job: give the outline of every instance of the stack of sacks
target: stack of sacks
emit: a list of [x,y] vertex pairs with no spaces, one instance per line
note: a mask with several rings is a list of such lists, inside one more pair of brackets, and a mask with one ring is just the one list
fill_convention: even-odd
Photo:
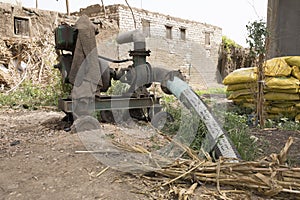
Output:
[[[264,98],[265,100],[264,105],[265,111],[270,119],[283,117],[294,118],[300,121],[300,56],[288,56],[286,57],[280,57],[271,59],[264,62],[263,66],[265,78],[264,87]],[[242,107],[254,109],[256,107],[257,85],[258,71],[256,67],[249,68],[244,68],[236,70],[223,79],[223,84],[227,86],[227,91],[231,92],[228,99],[233,100],[234,103],[242,106]]]

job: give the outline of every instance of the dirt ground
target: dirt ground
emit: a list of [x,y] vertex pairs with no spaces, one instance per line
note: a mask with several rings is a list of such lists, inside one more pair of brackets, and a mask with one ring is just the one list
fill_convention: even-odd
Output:
[[[38,110],[32,111],[20,109],[16,110],[6,108],[0,110],[0,199],[10,200],[15,199],[73,199],[107,199],[111,200],[152,199],[177,199],[176,197],[169,194],[170,187],[160,188],[153,190],[160,182],[158,176],[156,181],[150,180],[139,175],[134,175],[114,170],[102,164],[90,154],[82,153],[77,153],[74,151],[85,151],[86,149],[79,138],[77,134],[72,134],[63,130],[65,123],[60,120],[65,116],[61,112],[50,110]],[[275,130],[255,131],[255,136],[269,142],[261,142],[262,154],[267,154],[273,152],[278,153],[290,135],[296,138],[292,153],[291,161],[296,165],[300,163],[300,154],[297,148],[300,146],[300,135],[297,131],[286,132]],[[196,189],[195,194],[191,199],[220,199],[212,192],[216,186],[209,184]],[[119,127],[109,124],[105,124],[101,127],[106,131],[114,133],[121,129],[127,128],[127,131],[134,133],[142,131],[139,128]],[[143,141],[149,140],[154,141],[151,135],[141,139]],[[266,199],[254,195],[252,199]]]

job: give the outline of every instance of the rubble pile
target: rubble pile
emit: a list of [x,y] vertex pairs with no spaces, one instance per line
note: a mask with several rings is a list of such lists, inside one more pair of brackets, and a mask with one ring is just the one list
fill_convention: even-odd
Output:
[[[264,76],[264,107],[266,115],[270,119],[288,118],[298,120],[300,119],[300,90],[299,92],[300,84],[300,56],[287,56],[285,57],[279,57],[268,60],[263,63]],[[242,68],[234,71],[224,78],[223,83],[227,86],[227,90],[230,94],[228,98],[236,104],[246,108],[255,109],[257,101],[256,100],[258,89],[257,90],[258,82],[258,69],[254,66],[249,68]]]

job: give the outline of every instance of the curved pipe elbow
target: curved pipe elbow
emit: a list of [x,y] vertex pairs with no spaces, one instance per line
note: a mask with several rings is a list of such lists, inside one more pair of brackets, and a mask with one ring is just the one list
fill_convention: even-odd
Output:
[[153,82],[155,82],[162,83],[165,79],[167,75],[170,71],[170,70],[163,68],[157,67],[153,67],[152,70],[152,76],[153,74],[152,78]]
[[145,41],[145,37],[143,33],[139,30],[134,30],[132,31],[131,31],[119,34],[116,40],[118,44],[122,44],[134,42],[135,50],[140,49],[145,49],[146,46]]
[[145,37],[141,31],[139,30],[135,30],[131,31],[119,34],[116,40],[118,43],[119,44],[129,43],[134,42],[145,42]]

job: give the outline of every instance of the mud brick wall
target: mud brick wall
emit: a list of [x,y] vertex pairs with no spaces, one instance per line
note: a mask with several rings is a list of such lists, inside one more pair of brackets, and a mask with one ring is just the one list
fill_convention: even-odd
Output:
[[[49,34],[49,35],[53,34],[55,27],[64,20],[64,16],[59,13],[51,11],[47,11],[35,9],[30,9],[15,5],[4,3],[0,3],[0,26],[5,28],[0,28],[0,38],[15,38],[13,39],[21,38],[25,39],[28,38],[41,37]],[[24,31],[27,33],[20,33],[16,32],[16,18],[20,20],[24,20],[26,21],[24,25],[20,25],[20,27],[26,27]],[[27,25],[28,23],[28,28]]]

